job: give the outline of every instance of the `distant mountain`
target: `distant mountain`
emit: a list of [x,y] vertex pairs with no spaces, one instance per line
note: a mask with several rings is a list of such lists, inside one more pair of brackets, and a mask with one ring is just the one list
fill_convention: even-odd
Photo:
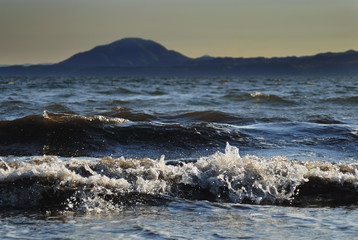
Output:
[[105,45],[95,47],[88,51],[78,53],[67,59],[59,63],[50,65],[12,66],[0,67],[0,75],[115,75],[119,76],[138,75],[167,75],[205,76],[212,75],[313,75],[358,75],[358,52],[353,50],[339,53],[321,53],[313,56],[295,57],[282,57],[266,58],[262,57],[250,58],[214,57],[206,55],[202,57],[194,59],[185,56],[178,52],[166,49],[165,47],[153,41],[136,38],[124,38],[124,39]]
[[72,57],[59,63],[60,66],[98,67],[127,67],[160,66],[170,66],[179,65],[190,60],[191,59],[177,52],[169,50],[154,41],[137,38],[125,38],[110,44],[96,47],[91,50],[73,55]]
[[204,55],[200,57],[195,59],[197,61],[201,61],[204,60],[202,61],[208,60],[212,60],[216,58],[209,55]]
[[198,58],[189,63],[184,64],[190,69],[205,71],[205,70],[213,72],[226,72],[231,75],[250,75],[254,74],[263,75],[268,74],[277,75],[290,74],[303,75],[310,74],[329,75],[333,74],[358,75],[358,52],[350,49],[349,51],[337,53],[322,53],[312,56],[294,57],[282,57],[266,58],[262,57],[250,58],[234,58],[228,57],[206,58]]

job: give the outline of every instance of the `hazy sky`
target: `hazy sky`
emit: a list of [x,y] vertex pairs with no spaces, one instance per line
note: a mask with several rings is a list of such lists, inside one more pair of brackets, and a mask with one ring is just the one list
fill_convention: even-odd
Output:
[[61,61],[78,52],[88,50],[97,45],[103,45],[127,37],[139,37],[156,41],[169,49],[176,50],[190,57],[197,57],[207,54],[214,56],[229,56],[236,57],[309,55],[329,51],[337,52],[352,49],[358,50],[358,0],[0,0],[0,64],[44,63]]

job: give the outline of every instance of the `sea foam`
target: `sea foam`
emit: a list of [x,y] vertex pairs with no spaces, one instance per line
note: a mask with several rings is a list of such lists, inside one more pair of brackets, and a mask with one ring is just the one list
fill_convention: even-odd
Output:
[[[239,149],[228,144],[223,152],[217,152],[212,155],[200,158],[194,161],[183,161],[167,162],[163,156],[159,159],[133,159],[104,157],[96,160],[74,158],[67,160],[54,156],[35,157],[27,161],[0,161],[0,207],[24,208],[29,207],[40,208],[47,207],[59,209],[94,211],[104,211],[108,209],[118,209],[125,204],[142,204],[153,203],[153,199],[180,198],[195,200],[204,200],[237,203],[293,205],[304,205],[311,202],[315,204],[331,202],[347,204],[346,199],[350,197],[349,205],[358,203],[356,195],[358,182],[357,171],[357,166],[345,163],[337,164],[320,161],[300,161],[290,160],[283,156],[269,158],[247,155],[242,158],[239,154]],[[318,189],[326,189],[325,192],[315,191]]]

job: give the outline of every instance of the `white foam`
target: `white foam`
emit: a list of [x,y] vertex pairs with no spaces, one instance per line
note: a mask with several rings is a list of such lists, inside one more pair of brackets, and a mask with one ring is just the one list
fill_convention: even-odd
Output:
[[93,121],[98,121],[104,123],[121,124],[129,122],[129,120],[128,119],[120,118],[107,117],[100,115],[89,116],[75,115],[74,115],[54,114],[50,113],[46,110],[44,110],[43,115],[44,118],[46,119],[50,119],[58,122],[62,122],[71,120],[80,119],[92,122]]
[[251,93],[250,92],[250,96],[253,97],[268,97],[269,95],[259,92],[255,91],[257,92]]
[[[174,195],[173,188],[179,184],[183,184],[195,187],[199,185],[202,189],[206,189],[220,201],[227,201],[239,203],[246,199],[258,204],[264,202],[269,203],[289,201],[295,196],[297,188],[313,177],[331,181],[340,184],[348,182],[358,187],[358,177],[357,166],[345,163],[337,164],[321,161],[292,161],[283,156],[278,156],[271,158],[265,158],[248,155],[241,157],[237,148],[227,144],[225,152],[217,152],[212,155],[200,158],[195,162],[185,162],[175,165],[167,165],[163,156],[156,160],[146,158],[142,159],[131,159],[106,157],[100,160],[72,159],[65,161],[55,156],[36,157],[29,161],[21,162],[0,162],[0,182],[3,183],[35,177],[53,179],[55,183],[54,188],[59,189],[65,188],[78,189],[76,201],[80,198],[80,208],[85,211],[101,212],[105,209],[120,208],[116,204],[103,199],[102,195],[111,195],[133,193],[156,195]],[[68,199],[68,210],[74,208],[74,200]]]

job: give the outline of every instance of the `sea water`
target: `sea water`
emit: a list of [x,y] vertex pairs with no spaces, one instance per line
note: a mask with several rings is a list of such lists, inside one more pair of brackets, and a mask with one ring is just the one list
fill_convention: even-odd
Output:
[[358,230],[358,158],[358,96],[357,77],[149,77],[89,77],[54,76],[50,77],[0,77],[0,235],[2,239],[77,239],[82,237],[88,239],[143,239],[147,238],[164,239],[281,239],[354,239]]

